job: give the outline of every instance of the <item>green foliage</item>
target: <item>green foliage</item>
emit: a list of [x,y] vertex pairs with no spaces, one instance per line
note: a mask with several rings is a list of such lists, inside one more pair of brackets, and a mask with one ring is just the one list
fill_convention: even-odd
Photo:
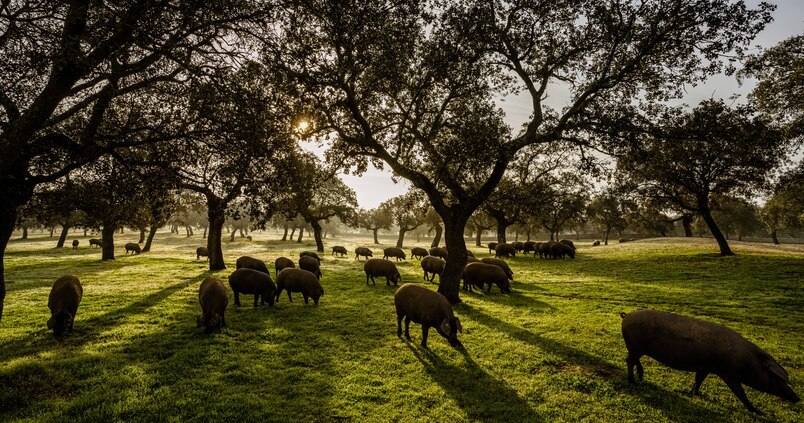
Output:
[[[344,420],[375,421],[564,421],[639,422],[756,421],[716,376],[705,381],[700,398],[687,396],[694,375],[670,369],[644,358],[646,383],[629,387],[625,373],[625,347],[620,334],[620,312],[649,307],[686,314],[727,325],[770,352],[789,372],[795,391],[804,392],[804,289],[800,275],[804,257],[801,247],[771,248],[761,245],[738,244],[739,257],[721,258],[709,253],[711,241],[669,239],[592,248],[580,241],[576,260],[554,261],[520,257],[508,260],[516,276],[512,295],[465,295],[455,311],[463,323],[465,354],[452,349],[432,331],[429,352],[419,348],[420,330],[412,325],[413,344],[397,338],[392,287],[366,287],[361,265],[351,259],[323,258],[325,296],[317,307],[283,297],[275,308],[252,308],[249,300],[237,311],[230,301],[223,332],[207,336],[195,326],[200,281],[209,274],[225,279],[240,254],[271,261],[278,256],[294,257],[311,246],[264,241],[277,235],[255,233],[255,242],[225,243],[230,270],[211,272],[193,254],[201,239],[160,233],[150,255],[120,256],[116,262],[100,262],[83,240],[80,250],[51,250],[51,240],[37,238],[12,244],[6,256],[10,292],[6,317],[0,329],[0,421],[50,421],[68,418],[77,421],[231,420],[252,421]],[[56,277],[71,273],[80,277],[85,292],[73,332],[60,344],[47,329],[47,293]],[[801,422],[803,408],[747,388],[750,399],[776,422]],[[423,283],[417,261],[398,263],[404,282]],[[364,238],[336,239],[348,249],[367,242]],[[477,257],[488,257],[487,249],[475,248]],[[135,241],[134,234],[125,234],[121,242]]]

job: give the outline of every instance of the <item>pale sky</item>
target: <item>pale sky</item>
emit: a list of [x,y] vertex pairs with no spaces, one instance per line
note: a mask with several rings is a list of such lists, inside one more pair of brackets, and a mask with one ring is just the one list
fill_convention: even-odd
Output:
[[[373,208],[386,199],[399,195],[407,191],[409,184],[404,178],[396,183],[392,181],[391,174],[387,169],[383,171],[371,168],[361,176],[342,175],[344,182],[356,191],[359,206],[365,208]],[[804,28],[804,0],[780,0],[772,3],[777,4],[774,19],[754,41],[753,45],[767,48],[776,44],[782,40],[801,33]],[[720,75],[709,79],[706,83],[696,87],[688,87],[682,102],[692,106],[707,98],[728,98],[735,94],[739,94],[744,98],[754,86],[754,82],[749,80],[740,85],[734,77]],[[513,128],[518,128],[530,117],[529,98],[523,96],[510,96],[499,102],[506,115],[506,121]],[[555,88],[545,103],[559,109],[567,100],[567,94]],[[760,2],[756,0],[748,0],[748,4],[755,5]]]

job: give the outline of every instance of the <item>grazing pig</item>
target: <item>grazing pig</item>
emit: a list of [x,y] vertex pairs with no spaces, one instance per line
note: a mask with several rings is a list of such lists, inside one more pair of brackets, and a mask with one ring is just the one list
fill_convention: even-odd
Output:
[[514,277],[513,272],[509,265],[504,261],[496,258],[488,257],[480,260],[481,262],[494,265],[500,267],[505,273],[509,280],[513,281]]
[[575,249],[563,243],[553,243],[550,247],[549,255],[555,259],[562,259],[567,256],[573,259],[575,258]]
[[497,265],[480,262],[478,263],[471,263],[466,266],[463,272],[464,290],[472,291],[472,287],[479,287],[482,291],[484,284],[487,285],[486,292],[490,293],[492,284],[496,284],[502,293],[507,293],[511,292],[509,279],[505,272]]
[[310,257],[315,258],[320,264],[321,260],[317,253],[309,251],[304,251],[299,254],[300,259],[303,257]]
[[324,295],[324,290],[318,278],[312,273],[306,270],[293,268],[285,268],[277,276],[277,282],[276,301],[278,303],[282,289],[287,291],[289,301],[292,302],[291,292],[298,292],[302,294],[305,304],[309,303],[309,298],[313,298],[314,304],[318,304],[320,297]]
[[411,251],[411,254],[413,258],[423,259],[425,257],[429,255],[429,253],[427,249],[420,247],[413,247]]
[[248,256],[242,256],[237,259],[236,264],[236,269],[247,268],[259,271],[271,275],[265,263],[261,260]]
[[424,280],[432,283],[436,275],[440,275],[442,274],[446,264],[445,260],[437,257],[428,255],[423,258],[421,262],[421,267],[424,272]]
[[576,248],[574,244],[573,241],[567,239],[563,239],[558,242],[565,245],[571,247],[574,251]]
[[92,238],[94,239],[90,239],[89,242],[90,247],[95,246],[100,247],[98,248],[102,247],[102,241],[99,239]]
[[252,241],[253,239],[251,235],[250,235],[246,237],[247,241]]
[[125,251],[126,255],[130,252],[132,252],[132,254],[139,254],[141,251],[139,244],[135,243],[126,243],[124,247],[125,247]]
[[396,258],[397,261],[406,259],[406,255],[404,251],[400,248],[394,247],[384,248],[384,257],[382,258],[386,259],[390,257]]
[[345,256],[349,255],[348,254],[346,248],[342,246],[335,246],[333,247],[332,248],[332,255]]
[[489,242],[488,245],[489,252],[490,254],[495,252],[498,244],[497,242]]
[[207,248],[205,247],[198,247],[196,250],[197,260],[201,257],[206,257],[208,261],[209,259],[209,252]]
[[373,257],[373,253],[372,252],[369,248],[365,247],[357,247],[355,250],[355,260],[359,260],[361,256],[366,258]]
[[535,246],[537,243],[533,241],[528,241],[523,244],[523,252],[524,254],[528,254],[530,252],[535,252]]
[[429,255],[442,258],[442,259],[446,260],[448,256],[448,252],[446,248],[440,247],[434,247],[429,250]]
[[518,242],[519,241],[512,243],[512,244],[514,248],[517,252],[523,252],[524,250],[524,243],[522,242]]
[[79,245],[79,240],[73,240],[72,243],[72,248],[74,249],[78,249]]
[[396,287],[401,280],[401,276],[395,264],[389,260],[376,258],[373,258],[366,261],[364,265],[364,271],[366,275],[366,283],[368,286],[370,280],[373,286],[376,286],[375,277],[386,277],[386,286],[390,286],[391,282]]
[[495,249],[495,257],[516,257],[516,250],[513,245],[509,244],[498,244]]
[[223,284],[219,279],[212,277],[207,277],[202,283],[199,288],[199,301],[201,308],[201,314],[197,319],[197,327],[204,327],[206,333],[210,333],[215,330],[220,330],[225,324],[225,311],[228,304],[228,299],[227,292]]
[[766,352],[734,331],[722,325],[671,313],[652,310],[640,310],[628,314],[622,313],[622,334],[628,351],[627,362],[629,383],[634,383],[634,367],[641,381],[644,372],[640,359],[644,354],[674,369],[696,373],[691,395],[697,394],[706,376],[711,373],[720,377],[750,412],[761,413],[748,399],[743,389],[742,384],[796,403],[800,399],[791,388],[787,372]]
[[254,307],[267,302],[271,307],[274,303],[274,294],[276,290],[276,286],[268,274],[263,272],[248,268],[240,268],[231,274],[228,279],[230,287],[234,293],[235,305],[240,308],[239,293],[254,295]]
[[319,279],[323,276],[320,267],[320,261],[314,257],[305,255],[300,257],[299,262],[299,268],[308,271],[312,273]]
[[422,325],[422,337],[421,344],[423,348],[427,348],[427,339],[430,327],[434,327],[440,335],[446,339],[454,348],[462,348],[461,344],[457,337],[457,333],[462,331],[462,326],[459,319],[455,316],[449,302],[443,295],[423,287],[409,283],[401,286],[395,293],[394,300],[397,317],[397,336],[402,337],[402,328],[401,323],[404,317],[405,323],[405,337],[410,341],[409,326],[411,321]]
[[595,240],[592,245],[595,246],[599,246],[601,245],[601,241],[597,240]]
[[48,300],[48,306],[51,312],[51,317],[47,323],[47,328],[53,330],[54,336],[59,337],[63,336],[67,332],[72,331],[76,314],[83,295],[83,289],[78,278],[74,276],[69,275],[61,277],[55,281],[50,292]]
[[295,264],[294,263],[291,259],[284,257],[280,257],[275,260],[275,271],[278,276],[279,272],[285,268],[295,268]]

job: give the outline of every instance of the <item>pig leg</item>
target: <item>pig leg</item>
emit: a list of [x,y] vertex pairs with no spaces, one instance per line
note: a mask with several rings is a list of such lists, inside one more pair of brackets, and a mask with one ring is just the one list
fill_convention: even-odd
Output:
[[238,292],[234,292],[235,305],[238,307],[240,307],[239,293]]
[[406,339],[410,341],[411,339],[409,332],[409,328],[411,320],[410,318],[406,316],[405,319],[405,335]]
[[702,371],[697,371],[695,377],[695,381],[691,391],[690,394],[692,396],[698,395],[701,386],[708,374],[708,372]]
[[291,290],[289,289],[288,288],[287,293],[289,301],[290,302],[292,302]]
[[278,287],[275,296],[275,303],[278,303],[279,301],[280,296],[282,291],[282,287]]
[[640,373],[639,377],[641,381],[642,379],[641,363],[639,361],[639,356],[635,355],[630,352],[629,353],[626,359],[627,367],[628,379],[629,383],[634,384],[636,383],[634,377],[634,368],[638,367]]
[[397,316],[397,336],[400,337],[402,336],[402,330],[401,323],[403,316],[399,314]]
[[308,304],[308,296],[305,294],[303,294],[303,299],[305,304]]
[[429,331],[429,326],[425,325],[422,325],[422,337],[421,346],[426,349],[427,349],[427,339]]
[[366,275],[366,284],[368,287],[369,283],[370,277],[368,273]]
[[721,376],[721,377],[727,385],[732,391],[741,401],[744,405],[749,411],[759,415],[763,414],[760,410],[753,406],[753,405],[749,400],[740,382],[734,379]]

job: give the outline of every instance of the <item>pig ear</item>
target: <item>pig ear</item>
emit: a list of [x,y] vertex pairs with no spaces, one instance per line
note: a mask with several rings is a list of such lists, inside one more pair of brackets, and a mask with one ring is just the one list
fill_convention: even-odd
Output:
[[441,331],[445,334],[450,334],[450,324],[449,319],[445,319],[441,322],[440,327]]
[[790,380],[788,374],[783,367],[780,366],[772,357],[768,356],[765,362],[765,366],[769,372],[775,375],[787,383]]
[[456,316],[455,321],[457,328],[458,332],[462,333],[462,325],[459,319]]

